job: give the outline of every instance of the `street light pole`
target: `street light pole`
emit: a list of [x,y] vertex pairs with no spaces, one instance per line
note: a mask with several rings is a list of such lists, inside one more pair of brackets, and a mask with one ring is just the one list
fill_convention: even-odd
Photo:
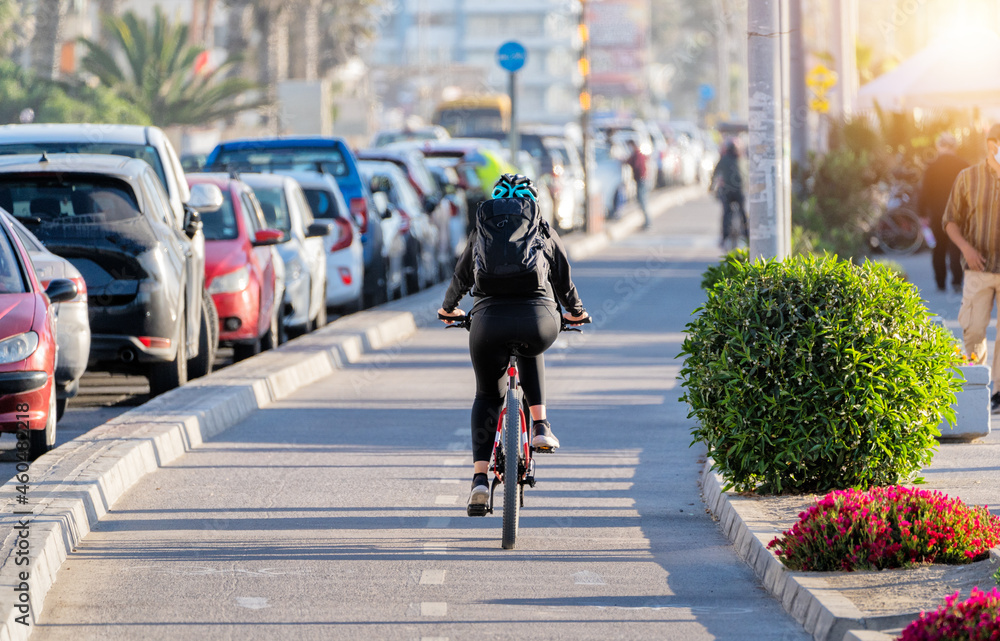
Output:
[[591,220],[592,212],[591,202],[592,198],[590,181],[592,149],[590,129],[591,102],[590,85],[589,32],[586,18],[586,0],[580,0],[580,10],[578,27],[581,50],[579,61],[579,69],[582,79],[582,85],[579,97],[581,111],[580,116],[580,123],[582,140],[584,195],[584,233],[596,231],[597,223]]
[[749,257],[784,258],[790,253],[790,190],[786,152],[786,133],[788,126],[785,77],[788,69],[787,35],[783,33],[783,26],[787,27],[787,20],[782,20],[782,0],[756,0],[748,4],[748,9],[749,179],[748,201],[750,234]]

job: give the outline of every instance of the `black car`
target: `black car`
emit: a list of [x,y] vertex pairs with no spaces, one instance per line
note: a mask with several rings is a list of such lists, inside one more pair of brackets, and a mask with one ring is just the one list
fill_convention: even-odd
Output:
[[[133,372],[147,376],[154,396],[187,382],[187,361],[198,355],[200,332],[200,303],[204,288],[204,271],[192,274],[195,267],[191,238],[200,233],[200,221],[195,215],[184,229],[172,213],[167,196],[153,169],[145,161],[109,155],[63,154],[0,157],[0,206],[14,214],[50,251],[69,260],[82,273],[89,294],[89,316],[92,338],[88,370]],[[193,275],[195,287],[187,285]]]

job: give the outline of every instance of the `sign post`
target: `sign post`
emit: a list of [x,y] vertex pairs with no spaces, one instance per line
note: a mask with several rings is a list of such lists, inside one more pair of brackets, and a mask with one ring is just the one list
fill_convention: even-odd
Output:
[[509,78],[508,89],[510,101],[510,117],[509,144],[511,160],[511,164],[516,166],[519,147],[516,90],[516,73],[524,66],[527,56],[526,48],[518,42],[514,41],[508,41],[499,47],[496,54],[499,66],[509,72]]

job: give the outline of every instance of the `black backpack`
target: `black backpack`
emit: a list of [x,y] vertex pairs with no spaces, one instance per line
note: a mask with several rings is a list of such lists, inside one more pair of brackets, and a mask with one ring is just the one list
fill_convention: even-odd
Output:
[[549,264],[545,252],[545,241],[548,236],[548,226],[539,214],[536,202],[528,198],[500,198],[480,202],[476,216],[476,240],[473,249],[473,272],[476,289],[485,296],[528,296],[544,292],[549,276]]

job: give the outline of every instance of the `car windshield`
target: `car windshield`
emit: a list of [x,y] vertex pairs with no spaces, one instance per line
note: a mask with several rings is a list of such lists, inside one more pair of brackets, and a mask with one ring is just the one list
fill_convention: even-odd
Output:
[[153,146],[145,145],[91,142],[48,142],[30,143],[23,142],[19,143],[0,143],[0,155],[47,153],[81,153],[105,155],[115,155],[141,159],[152,166],[165,189],[167,188],[166,175],[157,150]]
[[291,228],[289,213],[283,187],[278,185],[273,187],[258,187],[254,188],[255,195],[260,204],[267,227],[285,232],[289,232]]
[[343,217],[344,212],[339,211],[338,204],[334,194],[323,189],[312,189],[304,188],[303,190],[315,218],[322,218],[326,219]]
[[27,286],[18,256],[10,238],[6,232],[1,232],[0,237],[0,294],[26,293]]
[[134,192],[129,185],[123,181],[103,176],[62,174],[45,174],[0,176],[0,206],[9,211],[20,221],[27,224],[99,224],[142,217]]
[[218,210],[202,213],[203,229],[205,240],[209,241],[216,240],[230,240],[238,238],[238,230],[231,192],[228,188],[222,190],[223,204]]
[[290,148],[242,149],[221,149],[212,164],[218,168],[228,168],[243,171],[270,171],[274,170],[321,171],[340,177],[349,177],[349,170],[341,150],[335,147],[288,147]]

